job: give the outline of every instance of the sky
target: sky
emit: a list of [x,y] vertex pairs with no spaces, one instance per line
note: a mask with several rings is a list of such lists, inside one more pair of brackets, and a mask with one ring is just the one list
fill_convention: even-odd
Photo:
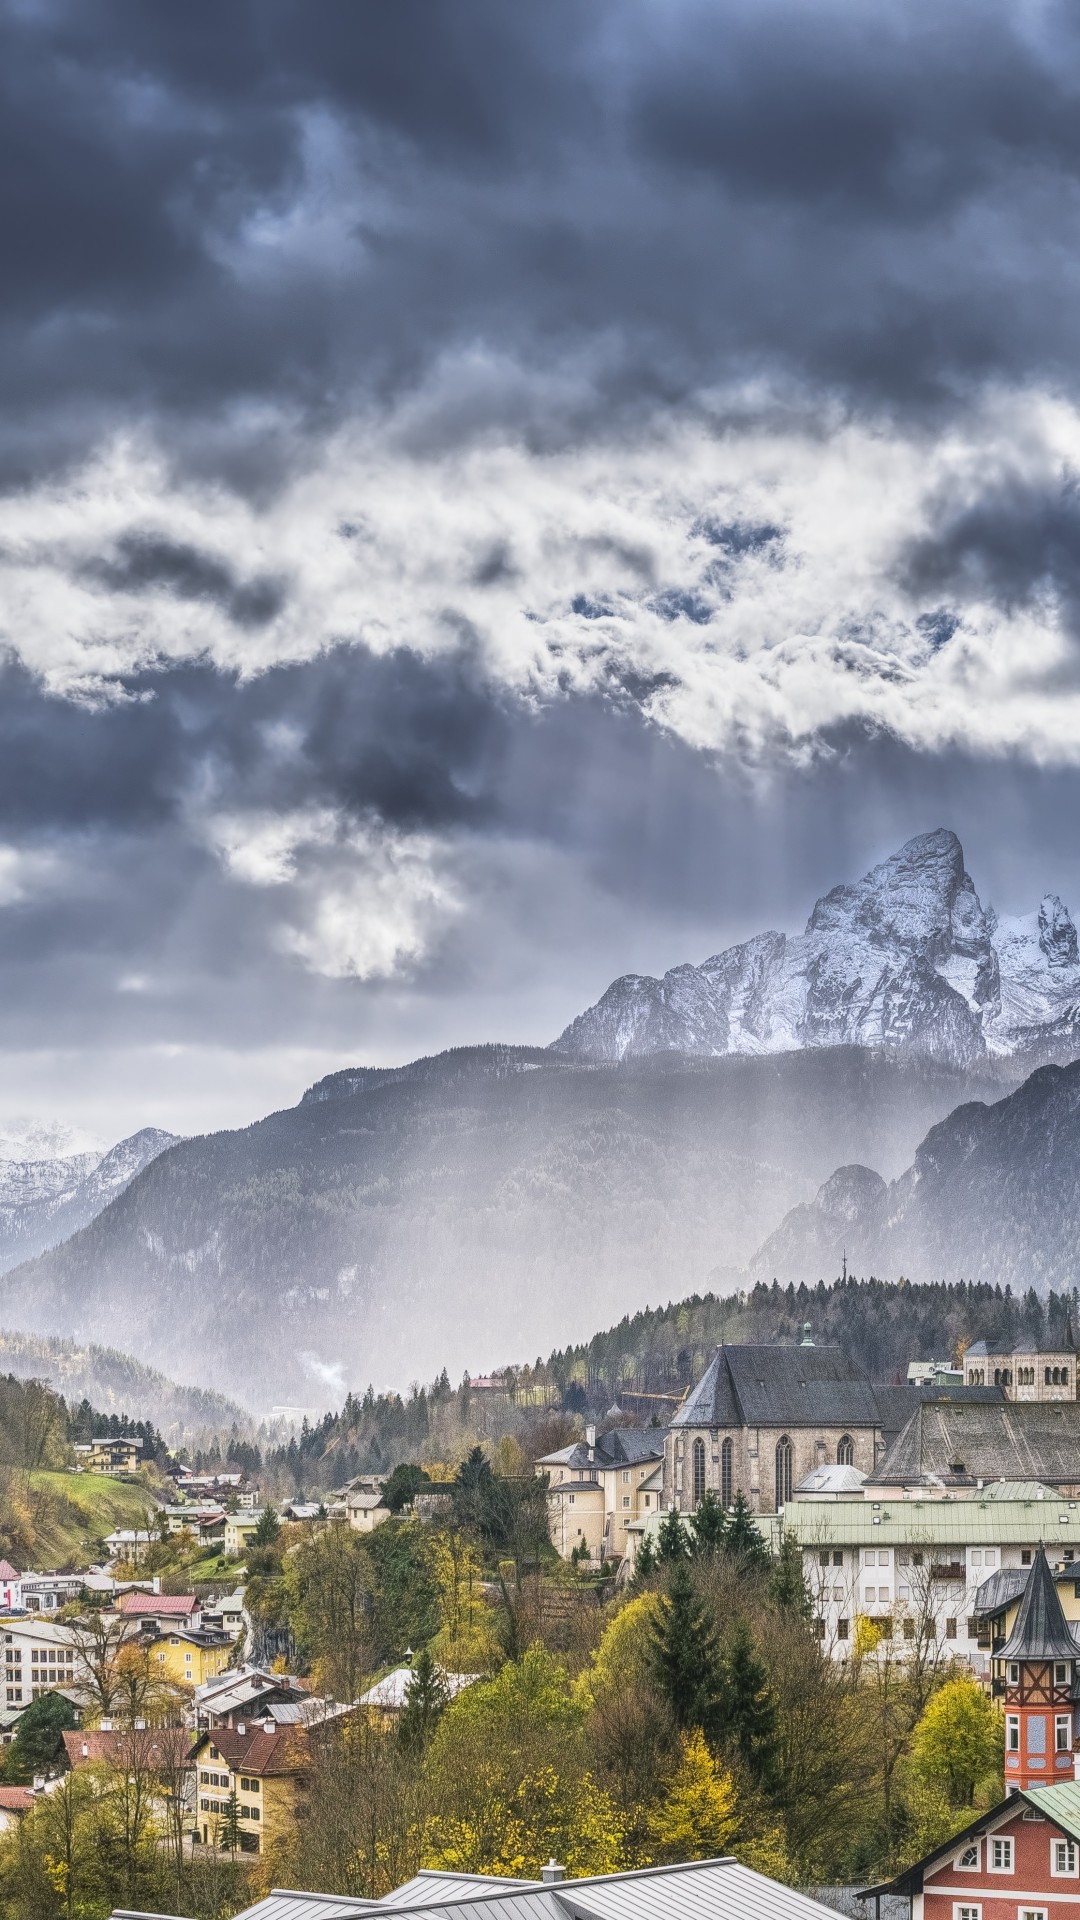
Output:
[[817,895],[936,825],[958,831],[984,904],[1024,912],[1051,889],[1080,911],[1080,24],[1074,8],[1038,4],[663,0],[334,4],[332,0],[0,0],[0,1127],[31,1113],[111,1140],[149,1123],[186,1133],[251,1122],[342,1064],[397,1061],[469,1041],[549,1041],[620,972],[664,970],[767,927],[801,928]]

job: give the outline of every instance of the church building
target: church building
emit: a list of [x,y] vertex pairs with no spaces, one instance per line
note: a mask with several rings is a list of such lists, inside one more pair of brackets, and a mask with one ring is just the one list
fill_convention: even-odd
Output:
[[815,1469],[830,1463],[856,1467],[869,1475],[885,1451],[884,1414],[875,1385],[836,1348],[804,1343],[798,1346],[720,1345],[701,1379],[688,1395],[666,1431],[662,1504],[686,1513],[694,1510],[708,1489],[728,1508],[739,1491],[755,1513],[773,1513],[788,1503],[796,1486]]

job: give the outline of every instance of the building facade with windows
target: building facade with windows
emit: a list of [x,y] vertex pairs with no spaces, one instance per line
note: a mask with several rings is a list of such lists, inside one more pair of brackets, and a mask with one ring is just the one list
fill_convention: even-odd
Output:
[[899,1894],[910,1898],[912,1920],[1080,1920],[1080,1783],[1071,1781],[1017,1791],[889,1884],[873,1889],[864,1897],[868,1913],[872,1913],[874,1895]]
[[563,1558],[583,1549],[591,1561],[622,1560],[627,1548],[628,1528],[659,1510],[663,1482],[657,1477],[664,1458],[664,1441],[659,1429],[614,1428],[600,1435],[590,1425],[583,1440],[536,1461],[537,1475],[547,1474],[549,1526],[552,1542]]
[[231,1845],[231,1811],[235,1807],[237,1838],[241,1852],[260,1853],[272,1842],[288,1835],[297,1816],[307,1777],[309,1758],[306,1736],[299,1726],[271,1730],[241,1722],[234,1728],[216,1728],[197,1737],[192,1757],[195,1774],[195,1826],[202,1844],[218,1847]]
[[1077,1396],[1077,1354],[1072,1348],[1042,1350],[1034,1340],[1023,1339],[1009,1349],[998,1349],[983,1341],[976,1342],[966,1350],[963,1357],[965,1382],[971,1386],[999,1386],[1009,1401],[1018,1402],[1075,1400]]
[[1080,1607],[1080,1504],[1040,1496],[1041,1488],[1025,1499],[1002,1499],[977,1495],[954,1501],[864,1497],[845,1500],[799,1498],[779,1517],[761,1522],[775,1551],[783,1534],[798,1543],[813,1604],[816,1631],[834,1657],[844,1659],[852,1653],[858,1621],[870,1623],[863,1636],[896,1653],[936,1649],[942,1656],[963,1656],[978,1674],[989,1678],[1002,1636],[994,1634],[994,1608],[987,1605],[988,1582],[1005,1583],[1011,1604],[1016,1603],[1019,1580],[1038,1560],[1043,1542],[1060,1579]]

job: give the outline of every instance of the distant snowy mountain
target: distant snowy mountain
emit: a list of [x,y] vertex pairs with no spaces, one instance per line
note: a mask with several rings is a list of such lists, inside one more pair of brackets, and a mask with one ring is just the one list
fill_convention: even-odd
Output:
[[[105,1151],[99,1149],[22,1160],[0,1156],[0,1272],[8,1271],[20,1262],[55,1245],[93,1220],[156,1156],[177,1142],[177,1137],[160,1129],[146,1128]],[[13,1127],[0,1135],[0,1149],[28,1144],[40,1150],[52,1144],[66,1145],[71,1137],[65,1129],[35,1124],[23,1132]]]
[[1059,897],[1048,894],[1034,913],[1002,920],[981,906],[955,833],[943,829],[914,839],[856,884],[837,886],[817,902],[802,935],[765,932],[700,964],[675,967],[661,979],[630,974],[618,980],[553,1043],[553,1050],[573,1059],[609,1062],[668,1050],[697,1055],[769,1054],[846,1044],[908,1050],[966,1067],[987,1055],[1035,1060],[1071,1058],[1080,1048],[1080,963],[1076,926]]

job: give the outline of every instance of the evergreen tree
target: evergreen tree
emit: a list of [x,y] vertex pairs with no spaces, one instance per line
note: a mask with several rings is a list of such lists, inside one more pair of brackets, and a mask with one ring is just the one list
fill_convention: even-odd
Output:
[[663,1563],[674,1563],[687,1557],[689,1549],[686,1532],[680,1515],[673,1507],[665,1516],[657,1532],[656,1544],[659,1560]]
[[769,1591],[773,1600],[784,1610],[809,1620],[813,1611],[812,1601],[805,1577],[801,1549],[792,1534],[784,1533],[781,1539],[780,1550],[772,1565],[769,1580]]
[[650,1533],[644,1532],[635,1557],[633,1578],[636,1585],[642,1585],[654,1572],[658,1564],[657,1556]]
[[280,1522],[276,1511],[271,1507],[267,1507],[261,1514],[252,1536],[253,1544],[260,1548],[273,1546],[277,1541],[280,1531]]
[[740,1490],[736,1495],[732,1510],[727,1518],[724,1543],[726,1550],[744,1569],[767,1570],[770,1564],[770,1557],[766,1543],[752,1516],[744,1495]]
[[220,1847],[235,1854],[239,1846],[240,1838],[239,1809],[237,1794],[234,1788],[227,1797],[218,1832],[218,1839]]
[[406,1690],[405,1701],[398,1727],[399,1742],[407,1752],[419,1753],[425,1750],[442,1714],[451,1699],[446,1683],[428,1648],[423,1648],[416,1657]]
[[692,1531],[691,1552],[698,1557],[713,1557],[724,1545],[727,1528],[727,1519],[723,1508],[714,1491],[708,1488],[690,1521]]
[[715,1722],[724,1682],[723,1666],[715,1629],[694,1591],[690,1571],[681,1557],[671,1564],[667,1592],[660,1604],[659,1617],[652,1630],[652,1668],[680,1731],[703,1729],[707,1734]]
[[4,1757],[3,1770],[6,1781],[27,1784],[37,1775],[48,1775],[57,1771],[64,1759],[63,1732],[78,1727],[79,1717],[71,1703],[59,1693],[50,1691],[40,1695],[28,1705],[20,1718],[15,1736]]
[[722,1662],[718,1692],[720,1733],[725,1745],[740,1757],[753,1778],[767,1787],[774,1778],[778,1737],[776,1704],[769,1686],[766,1668],[756,1653],[748,1626],[741,1620],[735,1624]]

